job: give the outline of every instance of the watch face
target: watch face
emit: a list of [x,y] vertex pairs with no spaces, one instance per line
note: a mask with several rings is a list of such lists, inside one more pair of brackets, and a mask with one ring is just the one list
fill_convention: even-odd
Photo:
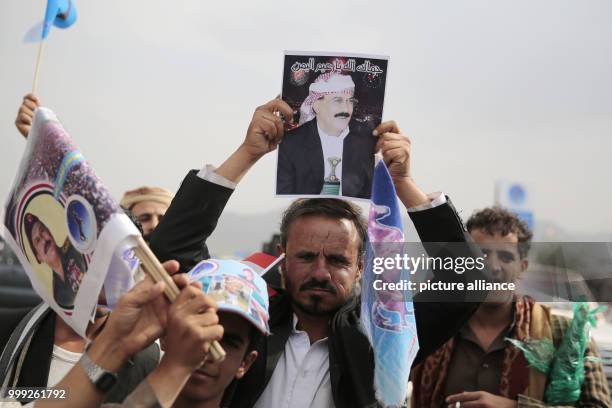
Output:
[[109,390],[114,386],[117,381],[117,376],[111,373],[105,372],[107,373],[103,373],[101,377],[96,381],[96,387],[100,390],[104,392],[106,392]]

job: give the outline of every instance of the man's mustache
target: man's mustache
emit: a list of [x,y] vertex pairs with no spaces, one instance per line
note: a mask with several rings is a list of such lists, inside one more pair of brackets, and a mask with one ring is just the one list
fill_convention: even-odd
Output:
[[347,112],[340,112],[342,113],[338,113],[334,115],[334,117],[339,118],[349,118],[350,116],[351,115]]
[[337,293],[335,288],[333,287],[329,281],[320,281],[313,279],[311,279],[300,286],[299,290],[301,291],[305,291],[311,289],[319,289],[327,291],[333,294]]

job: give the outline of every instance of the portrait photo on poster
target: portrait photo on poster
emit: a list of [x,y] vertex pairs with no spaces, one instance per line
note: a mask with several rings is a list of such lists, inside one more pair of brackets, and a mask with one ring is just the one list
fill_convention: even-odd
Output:
[[[5,242],[9,245],[20,261],[35,291],[57,314],[78,333],[83,336],[94,309],[110,309],[122,292],[128,290],[132,282],[133,259],[113,255],[128,237],[138,233],[135,227],[123,213],[78,147],[52,111],[42,107],[37,110],[23,156],[0,218],[0,231]],[[112,263],[113,273],[107,273]],[[124,253],[128,248],[121,248]]]
[[278,148],[276,174],[276,196],[339,197],[370,199],[372,176],[374,168],[376,138],[371,133],[382,121],[389,57],[365,54],[286,51],[284,57],[282,88],[281,98],[296,112],[292,121],[285,118],[285,134]]

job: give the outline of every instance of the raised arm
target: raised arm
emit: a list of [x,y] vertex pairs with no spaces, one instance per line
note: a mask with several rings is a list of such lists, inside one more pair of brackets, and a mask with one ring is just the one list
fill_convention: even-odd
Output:
[[[381,152],[394,183],[398,197],[409,213],[428,256],[454,259],[463,258],[475,258],[483,256],[480,249],[473,243],[449,198],[440,193],[428,196],[418,186],[411,175],[410,161],[411,155],[411,142],[400,130],[395,121],[381,123],[374,131],[374,135],[379,138],[375,149]],[[421,293],[414,297],[416,319],[420,348],[414,363],[417,364],[447,341],[466,323],[485,297],[486,292],[437,291],[430,293]],[[486,278],[486,270],[475,270],[459,273],[454,270],[433,271],[435,281],[458,282],[467,282]],[[442,320],[445,324],[439,325]]]
[[291,117],[291,108],[283,100],[275,99],[256,109],[244,140],[236,150],[215,170],[209,167],[199,172],[193,170],[187,175],[164,217],[151,236],[150,246],[160,260],[174,259],[178,260],[182,271],[186,271],[202,260],[210,257],[206,243],[216,226],[219,218],[236,185],[257,161],[266,154],[276,149],[283,136],[283,124],[278,113]]

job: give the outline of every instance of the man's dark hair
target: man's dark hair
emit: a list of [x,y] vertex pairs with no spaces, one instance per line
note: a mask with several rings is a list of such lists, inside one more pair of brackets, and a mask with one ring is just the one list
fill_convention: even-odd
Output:
[[490,207],[474,212],[468,220],[467,225],[468,233],[475,229],[480,229],[491,235],[498,233],[503,236],[514,233],[518,236],[518,250],[521,258],[526,258],[530,249],[530,245],[533,234],[524,221],[520,220],[517,215],[499,206]]
[[246,349],[245,356],[249,354],[252,351],[257,350],[264,336],[255,326],[251,324],[251,326],[249,336],[249,344]]
[[360,242],[359,253],[362,254],[364,250],[367,230],[367,225],[365,220],[362,215],[360,208],[345,200],[330,198],[311,198],[307,199],[299,199],[293,202],[284,213],[282,219],[280,229],[280,242],[283,248],[286,248],[289,229],[292,223],[298,219],[305,216],[319,216],[328,217],[334,219],[347,219],[353,223],[359,235]]

